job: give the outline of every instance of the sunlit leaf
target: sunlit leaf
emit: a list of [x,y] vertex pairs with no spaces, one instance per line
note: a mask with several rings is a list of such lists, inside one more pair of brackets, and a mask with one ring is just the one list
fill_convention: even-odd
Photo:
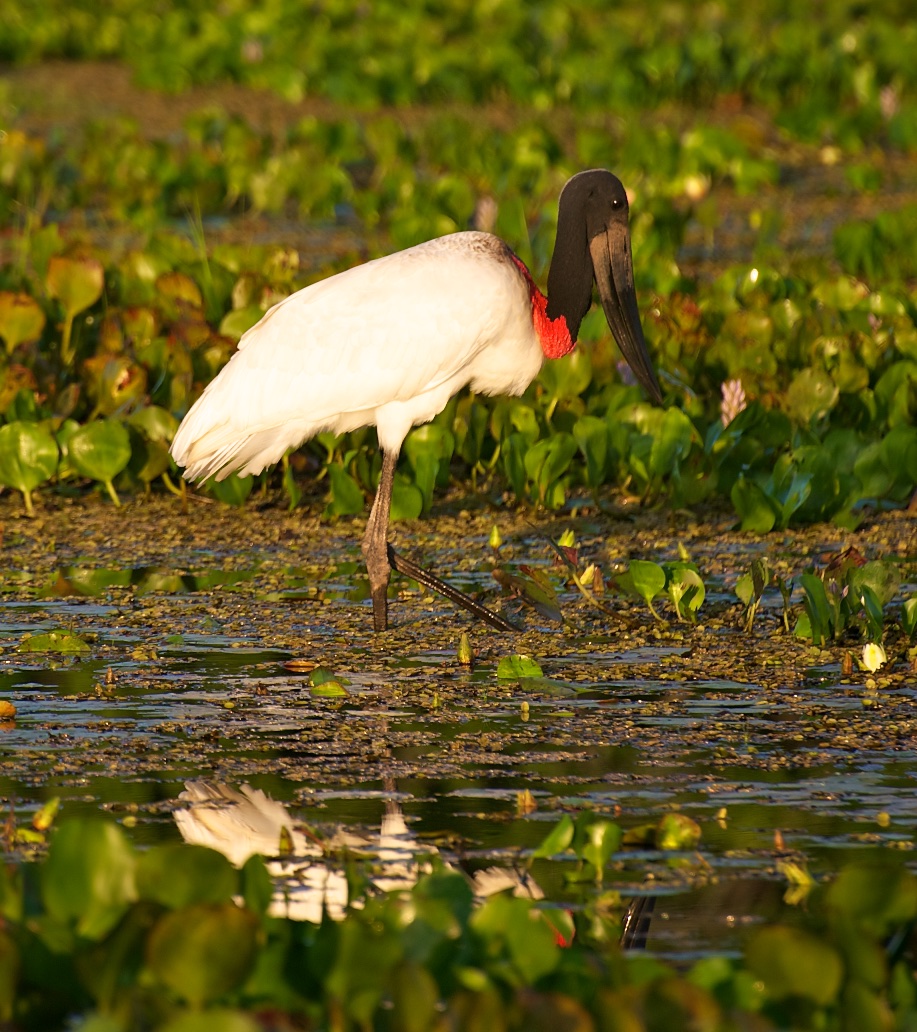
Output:
[[111,821],[96,819],[72,819],[61,824],[52,841],[47,861],[41,871],[42,898],[50,914],[63,921],[74,921],[80,934],[91,939],[101,938],[117,923],[137,896],[135,881],[136,854],[121,830]]
[[103,483],[115,504],[119,503],[111,482],[127,465],[131,456],[130,438],[127,429],[121,422],[111,419],[90,422],[74,432],[68,440],[67,458],[69,463],[77,473]]
[[514,679],[543,676],[542,668],[533,658],[523,655],[515,654],[501,658],[497,668],[497,678],[502,679]]
[[104,270],[101,262],[91,257],[73,257],[56,255],[50,258],[47,271],[46,284],[50,295],[60,301],[67,319],[71,320],[78,314],[93,305],[101,297],[104,286]]
[[30,492],[57,473],[59,457],[58,446],[50,431],[38,424],[15,421],[0,427],[0,483],[22,492],[27,512],[31,515],[33,511]]
[[46,321],[45,315],[39,304],[28,294],[0,291],[0,336],[4,341],[9,356],[20,344],[36,340],[40,337]]
[[77,635],[70,632],[62,631],[39,632],[25,636],[18,646],[17,651],[22,652],[54,652],[74,654],[88,652],[90,647],[84,640]]

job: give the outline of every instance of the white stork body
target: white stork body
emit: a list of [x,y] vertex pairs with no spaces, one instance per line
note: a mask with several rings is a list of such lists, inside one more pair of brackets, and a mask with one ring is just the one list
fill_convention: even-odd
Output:
[[171,453],[190,479],[257,473],[321,430],[343,433],[365,425],[376,425],[383,456],[381,478],[362,545],[369,573],[376,631],[387,628],[387,590],[392,564],[504,630],[516,628],[389,549],[387,531],[395,464],[409,428],[432,419],[464,385],[484,394],[521,394],[537,374],[545,357],[558,358],[572,349],[596,285],[606,317],[622,352],[643,385],[657,401],[662,397],[645,345],[634,291],[626,191],[610,171],[592,170],[570,178],[560,196],[557,232],[548,283],[548,299],[536,288],[527,269],[506,244],[490,233],[468,232],[446,236],[362,265],[300,290],[274,307],[242,337],[238,351],[189,411],[175,436]]
[[397,455],[410,428],[433,418],[464,385],[484,394],[521,394],[538,373],[545,356],[533,320],[532,286],[501,240],[486,233],[467,232],[442,237],[367,263],[300,290],[274,306],[242,337],[236,354],[191,408],[174,440],[172,453],[191,479],[258,473],[322,430],[343,433],[365,425],[376,425],[381,449]]

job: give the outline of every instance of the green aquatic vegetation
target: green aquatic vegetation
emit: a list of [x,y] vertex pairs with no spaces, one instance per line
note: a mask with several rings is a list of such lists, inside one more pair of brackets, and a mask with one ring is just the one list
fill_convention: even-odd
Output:
[[859,555],[848,552],[842,554],[818,574],[808,571],[800,575],[799,582],[804,592],[804,613],[800,616],[795,629],[797,636],[810,639],[816,646],[839,638],[848,630],[855,629],[870,642],[882,642],[885,620],[884,608],[896,595],[901,577],[893,564],[880,560],[865,562]]
[[104,419],[90,422],[74,430],[67,440],[66,451],[67,462],[77,474],[100,482],[104,485],[109,496],[116,506],[121,505],[113,484],[114,478],[126,468],[131,458],[131,447],[130,436],[126,427],[121,421]]
[[1,291],[0,296],[0,335],[4,343],[9,358],[20,344],[38,340],[45,326],[46,318],[41,306],[28,294],[20,292]]
[[59,458],[58,445],[49,430],[39,423],[22,422],[17,420],[0,427],[0,484],[13,488],[21,492],[28,515],[33,515],[32,492],[57,473]]
[[[855,1013],[858,1028],[908,1027],[917,1012],[917,987],[908,954],[909,929],[917,913],[917,878],[887,854],[878,852],[808,892],[805,909],[787,907],[784,919],[751,930],[743,956],[705,958],[681,970],[638,952],[620,953],[606,893],[569,913],[502,892],[476,904],[466,877],[435,864],[409,890],[367,894],[355,860],[349,877],[350,903],[338,921],[326,914],[320,925],[269,916],[272,883],[262,858],[253,857],[237,870],[222,855],[200,846],[172,843],[141,851],[108,819],[65,819],[54,833],[46,859],[38,863],[7,863],[0,871],[0,1019],[24,1029],[57,1027],[83,1019],[110,1027],[254,1027],[254,1015],[269,1012],[296,1022],[341,1028],[434,1027],[443,1017],[463,1028],[471,1020],[509,1029],[531,1028],[533,1021],[576,1015],[583,1027],[618,1028],[623,1019],[636,1026],[645,1012],[665,1013],[666,1027],[691,1027],[702,1017],[710,1028],[752,1023],[763,1028],[845,1029]],[[565,853],[578,861],[571,877],[587,892],[626,840],[618,824],[586,811],[561,818],[531,854],[533,863],[570,865]],[[682,828],[669,845],[659,830],[657,847],[684,851],[698,843],[692,820],[666,814],[658,826]]]

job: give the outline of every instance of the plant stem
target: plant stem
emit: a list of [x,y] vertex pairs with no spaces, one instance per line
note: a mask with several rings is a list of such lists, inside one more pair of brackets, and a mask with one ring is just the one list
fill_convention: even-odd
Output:
[[120,500],[113,486],[113,482],[109,479],[104,481],[104,484],[109,495],[115,506],[120,508],[121,506]]

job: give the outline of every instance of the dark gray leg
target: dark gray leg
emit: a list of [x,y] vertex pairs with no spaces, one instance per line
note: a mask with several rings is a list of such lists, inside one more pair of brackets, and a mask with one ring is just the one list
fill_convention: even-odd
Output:
[[398,454],[382,451],[382,471],[376,496],[371,510],[362,544],[362,549],[369,577],[373,607],[374,631],[379,632],[387,629],[387,590],[391,573],[391,568],[388,557],[387,535],[394,475]]

